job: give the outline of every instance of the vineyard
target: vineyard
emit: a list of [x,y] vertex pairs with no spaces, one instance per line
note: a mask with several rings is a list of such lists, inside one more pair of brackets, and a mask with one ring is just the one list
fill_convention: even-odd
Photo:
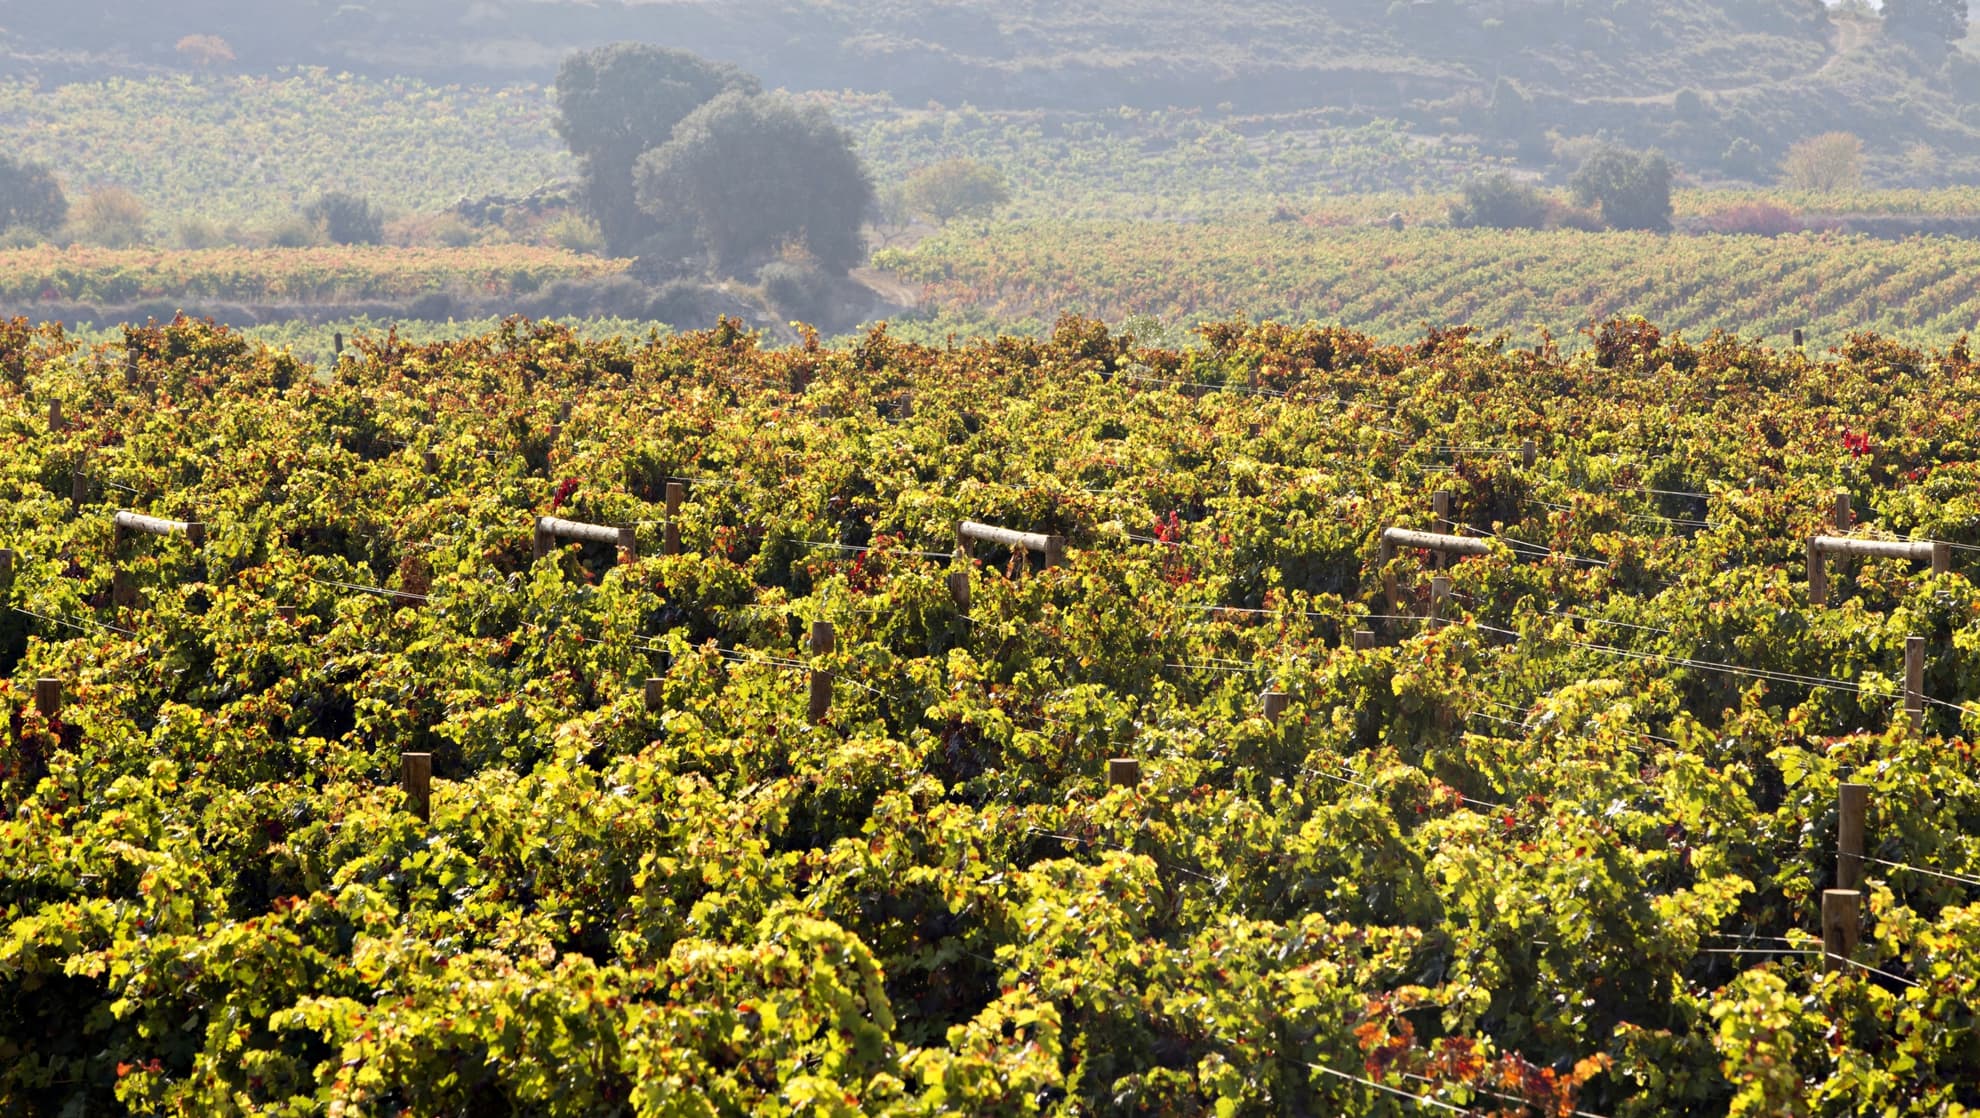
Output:
[[1970,239],[1916,238],[1896,243],[1820,232],[1777,237],[1431,229],[1331,228],[1324,224],[1244,222],[1181,226],[1163,223],[1037,221],[946,231],[909,249],[882,251],[874,263],[924,287],[920,314],[944,332],[1046,331],[1062,307],[1114,321],[1136,313],[1191,325],[1231,316],[1352,323],[1388,341],[1401,341],[1434,326],[1465,324],[1536,343],[1544,330],[1563,337],[1615,315],[1637,314],[1695,335],[1717,330],[1778,338],[1799,327],[1829,346],[1864,328],[1921,344],[1944,345],[1974,330],[1980,251]]
[[0,771],[0,1107],[12,1112],[718,1114],[1955,1114],[1980,1105],[1980,781],[1968,735],[1980,728],[1980,451],[1971,436],[1980,372],[1963,346],[1931,354],[1862,335],[1825,357],[1610,322],[1581,354],[1506,349],[1451,330],[1392,347],[1344,330],[1216,323],[1191,350],[1152,350],[1070,317],[1043,336],[924,349],[877,330],[841,347],[766,348],[736,325],[633,344],[522,323],[427,347],[369,336],[324,369],[186,320],[91,345],[18,321],[0,332],[4,751]]

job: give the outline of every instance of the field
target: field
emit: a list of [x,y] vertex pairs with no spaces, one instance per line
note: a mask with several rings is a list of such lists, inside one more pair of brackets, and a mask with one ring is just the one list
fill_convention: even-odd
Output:
[[[429,347],[369,340],[325,370],[197,323],[140,329],[92,347],[17,322],[0,335],[0,540],[11,552],[0,652],[10,724],[1,797],[0,1109],[473,1113],[1066,1113],[1949,1114],[1980,1105],[1980,785],[1967,735],[1980,728],[1980,600],[1968,578],[1980,539],[1971,355],[1859,338],[1825,359],[1613,322],[1581,354],[1509,352],[1448,332],[1390,347],[1346,330],[1219,324],[1191,351],[1141,348],[1071,317],[1041,337],[925,349],[876,331],[844,346],[768,349],[732,326],[633,344],[520,325]],[[1858,537],[1946,541],[1948,574],[1880,558],[1835,565],[1824,605],[1803,582],[1803,539],[1829,529],[1836,490],[1852,497]],[[1476,554],[1435,569],[1431,552],[1381,546],[1386,528],[1432,529],[1435,492]],[[960,520],[1064,536],[1063,563],[990,542],[956,555]],[[632,549],[532,541],[543,514],[632,531]],[[1839,862],[1838,801],[1845,782],[1868,786],[1864,860]],[[202,524],[202,535],[119,536],[119,508]],[[1824,933],[1824,889],[1860,873],[1859,910]],[[1910,636],[1924,638],[1917,692],[1905,683]]]
[[922,288],[918,314],[928,319],[927,334],[1044,330],[1063,309],[1116,321],[1137,314],[1185,325],[1240,315],[1263,319],[1351,324],[1387,340],[1400,341],[1433,326],[1468,325],[1530,345],[1546,331],[1563,338],[1614,315],[1639,314],[1697,337],[1713,330],[1780,340],[1799,326],[1824,347],[1865,329],[1936,346],[1949,343],[1980,325],[1980,241],[1924,237],[1898,242],[1820,232],[1779,237],[1475,230],[1337,227],[1322,223],[1225,221],[1211,225],[1037,221],[944,232],[909,249],[881,252],[875,264]]

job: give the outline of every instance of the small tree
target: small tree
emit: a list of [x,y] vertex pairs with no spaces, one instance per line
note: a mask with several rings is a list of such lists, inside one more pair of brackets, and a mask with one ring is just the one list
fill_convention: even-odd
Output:
[[333,243],[343,245],[380,243],[383,238],[383,213],[361,196],[341,191],[330,191],[319,196],[304,209],[303,216],[312,225],[322,230],[324,236]]
[[1858,188],[1862,181],[1863,147],[1861,139],[1850,133],[1837,131],[1806,138],[1792,146],[1782,163],[1782,184],[1794,189],[1822,193],[1831,193]]
[[860,230],[874,191],[852,148],[850,139],[821,109],[801,107],[784,97],[731,92],[697,109],[677,126],[670,141],[639,159],[636,174],[641,207],[664,224],[687,221],[714,264],[734,275],[743,275],[778,255],[787,244],[798,244],[829,273],[842,276],[865,253]]
[[111,186],[93,191],[72,209],[70,216],[71,229],[78,240],[110,248],[125,248],[141,243],[146,237],[146,215],[143,205],[136,196],[124,188]]
[[20,228],[43,234],[52,233],[60,228],[68,215],[69,204],[52,171],[46,166],[0,154],[0,231]]
[[1578,205],[1599,205],[1604,223],[1612,228],[1628,230],[1669,231],[1672,213],[1671,192],[1672,167],[1660,152],[1639,153],[1611,145],[1596,151],[1570,179],[1570,187]]
[[912,211],[926,214],[938,223],[945,223],[957,217],[985,217],[1009,201],[1010,196],[1001,172],[996,168],[968,158],[955,158],[919,170],[906,181],[902,202]]
[[1547,200],[1536,188],[1513,178],[1504,171],[1469,181],[1464,187],[1462,199],[1451,207],[1450,218],[1453,225],[1462,228],[1484,227],[1495,228],[1543,228],[1546,224],[1550,209]]
[[235,61],[235,55],[228,41],[215,35],[193,34],[182,37],[175,45],[175,50],[187,63],[200,70],[209,70]]

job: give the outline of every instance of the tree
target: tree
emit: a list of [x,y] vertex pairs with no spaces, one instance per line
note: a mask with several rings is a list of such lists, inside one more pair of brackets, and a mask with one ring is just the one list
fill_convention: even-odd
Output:
[[874,190],[846,135],[820,108],[801,107],[783,96],[729,92],[707,103],[678,124],[670,141],[640,158],[636,170],[639,204],[656,219],[691,226],[696,240],[716,266],[735,276],[777,256],[787,244],[798,244],[828,272],[841,275],[862,258],[861,225]]
[[52,171],[47,166],[0,154],[0,231],[23,228],[40,233],[50,233],[60,228],[67,217],[69,204]]
[[1662,154],[1655,152],[1639,153],[1608,144],[1591,155],[1569,181],[1577,205],[1599,204],[1603,221],[1612,228],[1630,230],[1669,231],[1672,211],[1671,191],[1672,167]]
[[1484,227],[1495,228],[1543,228],[1550,212],[1547,200],[1537,189],[1502,172],[1469,181],[1464,187],[1462,200],[1451,207],[1450,216],[1453,225],[1462,228]]
[[1884,0],[1881,10],[1885,27],[1892,35],[1916,41],[1941,44],[1955,42],[1967,37],[1969,13],[1966,0]]
[[639,44],[623,43],[572,55],[562,65],[556,82],[557,132],[581,163],[586,208],[599,225],[609,253],[635,256],[645,241],[661,231],[656,221],[640,208],[632,170],[643,154],[668,142],[677,124],[715,97],[730,90],[753,94],[761,89],[756,79],[734,67],[707,60],[687,52]]
[[312,225],[321,230],[326,238],[333,243],[343,245],[380,243],[383,238],[383,214],[364,197],[343,191],[330,191],[321,195],[305,207],[302,215]]
[[903,201],[908,210],[925,214],[938,223],[945,223],[959,216],[985,217],[1010,200],[1002,173],[996,168],[968,158],[954,158],[922,169],[911,175],[905,186]]
[[1862,182],[1863,147],[1861,139],[1850,133],[1837,131],[1806,138],[1793,145],[1782,162],[1782,184],[1794,189],[1822,193],[1831,193],[1857,188]]

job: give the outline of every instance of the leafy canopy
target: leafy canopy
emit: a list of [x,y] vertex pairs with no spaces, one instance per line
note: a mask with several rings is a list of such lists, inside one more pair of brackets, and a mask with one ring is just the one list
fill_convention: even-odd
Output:
[[786,244],[798,244],[827,271],[841,275],[860,260],[863,250],[860,228],[874,191],[845,133],[821,109],[800,106],[784,97],[731,92],[714,99],[681,122],[668,142],[641,158],[636,169],[639,203],[649,214],[691,225],[695,239],[718,268],[735,275],[776,256]]
[[0,154],[0,230],[23,228],[46,233],[58,229],[67,218],[68,202],[52,171],[47,166]]
[[635,255],[642,242],[659,231],[656,221],[639,207],[633,185],[633,167],[644,153],[667,142],[680,122],[705,103],[725,92],[755,93],[761,88],[757,80],[740,69],[683,51],[636,43],[621,43],[572,55],[563,63],[556,82],[557,132],[581,162],[587,207],[603,233],[609,251],[616,255]]
[[1599,205],[1604,222],[1613,228],[1630,230],[1669,231],[1672,213],[1671,192],[1672,167],[1662,154],[1655,152],[1637,153],[1610,144],[1589,157],[1569,182],[1578,205]]

